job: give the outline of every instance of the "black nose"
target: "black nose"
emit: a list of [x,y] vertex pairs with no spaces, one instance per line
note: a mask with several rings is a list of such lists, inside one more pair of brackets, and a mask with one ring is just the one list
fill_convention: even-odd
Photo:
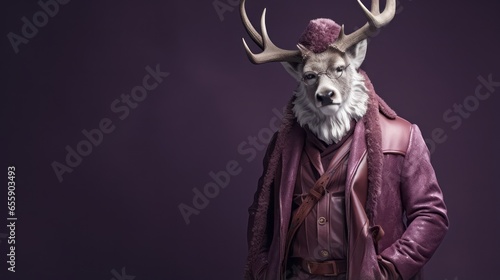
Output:
[[336,94],[332,91],[329,92],[321,93],[316,94],[316,98],[323,106],[333,104],[332,97]]

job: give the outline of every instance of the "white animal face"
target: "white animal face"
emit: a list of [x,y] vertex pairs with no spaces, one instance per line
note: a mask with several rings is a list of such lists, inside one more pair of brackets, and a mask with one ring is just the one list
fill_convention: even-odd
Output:
[[335,115],[350,91],[353,75],[349,68],[349,61],[348,57],[333,49],[331,49],[319,54],[309,54],[304,64],[302,72],[302,81],[305,85],[306,92],[309,102],[322,113],[329,116]]
[[344,53],[331,49],[318,54],[312,53],[299,46],[305,58],[303,64],[294,66],[288,63],[287,70],[301,83],[295,92],[297,98],[294,105],[294,112],[300,125],[309,127],[321,140],[327,143],[331,143],[339,141],[351,127],[351,121],[360,119],[366,112],[368,97],[367,90],[364,84],[364,77],[357,71],[366,56],[366,41],[362,41]]

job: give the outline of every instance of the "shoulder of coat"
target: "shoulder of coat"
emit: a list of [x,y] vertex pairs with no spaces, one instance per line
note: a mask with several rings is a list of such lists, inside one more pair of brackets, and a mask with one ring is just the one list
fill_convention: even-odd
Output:
[[412,124],[406,120],[398,116],[393,119],[391,119],[382,114],[379,114],[379,120],[381,131],[382,145],[382,149],[383,153],[393,153],[398,154],[405,155],[409,144],[411,133],[412,128]]

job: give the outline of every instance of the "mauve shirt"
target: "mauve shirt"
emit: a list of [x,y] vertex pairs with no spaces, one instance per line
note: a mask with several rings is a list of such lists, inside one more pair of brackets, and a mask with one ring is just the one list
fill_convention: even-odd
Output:
[[[348,154],[339,165],[326,189],[325,194],[311,211],[297,231],[291,246],[290,256],[318,262],[332,260],[344,260],[347,256],[347,233],[345,211],[345,189]],[[317,180],[329,169],[332,159],[340,147],[353,134],[355,123],[352,123],[351,130],[337,143],[329,145],[318,139],[309,129],[305,128],[306,136],[294,191],[293,215]]]

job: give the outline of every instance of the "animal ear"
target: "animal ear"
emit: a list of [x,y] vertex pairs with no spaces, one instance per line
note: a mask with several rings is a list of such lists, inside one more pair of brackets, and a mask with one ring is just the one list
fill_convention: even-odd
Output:
[[366,38],[355,45],[351,47],[347,50],[348,53],[351,57],[352,63],[356,70],[359,69],[365,58],[367,50],[367,42]]
[[288,62],[281,62],[282,65],[285,69],[296,81],[300,82],[302,78],[302,63]]

